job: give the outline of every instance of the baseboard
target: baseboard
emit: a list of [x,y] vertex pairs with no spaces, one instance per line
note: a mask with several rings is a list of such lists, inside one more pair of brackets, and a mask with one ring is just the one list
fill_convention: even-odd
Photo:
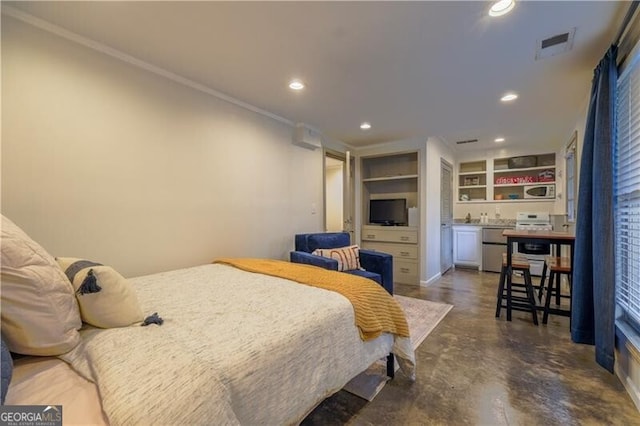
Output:
[[620,380],[627,392],[638,409],[640,411],[640,350],[635,343],[635,332],[628,327],[617,323],[617,328],[616,351],[615,355],[614,372]]
[[437,274],[433,276],[426,281],[421,280],[420,282],[420,286],[428,286],[432,284],[436,281],[442,276],[441,273],[437,273]]

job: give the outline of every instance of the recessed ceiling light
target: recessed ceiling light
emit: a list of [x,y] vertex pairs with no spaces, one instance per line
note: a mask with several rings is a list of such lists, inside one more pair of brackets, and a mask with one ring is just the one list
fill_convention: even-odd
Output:
[[305,86],[301,81],[297,80],[292,80],[289,84],[289,88],[291,88],[293,90],[302,90]]
[[494,142],[499,143],[504,142],[505,140],[505,138],[501,137],[494,139]]
[[371,128],[371,124],[367,122],[363,122],[360,126],[361,129],[363,130],[367,130]]
[[504,102],[507,102],[512,101],[518,98],[518,96],[516,93],[512,93],[512,92],[504,95],[500,100]]
[[504,15],[510,12],[514,8],[515,4],[515,0],[500,0],[493,3],[488,13],[489,16],[496,17]]

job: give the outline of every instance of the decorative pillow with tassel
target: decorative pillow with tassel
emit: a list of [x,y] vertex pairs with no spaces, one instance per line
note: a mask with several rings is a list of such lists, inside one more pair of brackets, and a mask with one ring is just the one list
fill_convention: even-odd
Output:
[[56,259],[65,274],[74,287],[80,309],[80,313],[83,321],[91,325],[102,328],[112,328],[129,326],[134,323],[141,322],[144,318],[134,290],[129,281],[112,268],[101,264],[82,259],[61,257]]

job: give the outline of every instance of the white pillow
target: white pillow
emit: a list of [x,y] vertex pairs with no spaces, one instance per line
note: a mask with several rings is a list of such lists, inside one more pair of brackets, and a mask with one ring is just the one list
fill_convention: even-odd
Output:
[[23,354],[45,356],[60,355],[73,349],[79,342],[78,329],[82,326],[80,315],[73,288],[51,255],[6,217],[2,216],[1,247],[1,305],[2,335],[7,345],[12,352]]
[[143,315],[135,291],[129,281],[111,267],[76,258],[56,258],[59,265],[73,285],[80,309],[82,320],[87,323],[100,328],[109,328],[124,327],[143,320]]
[[312,252],[312,254],[337,260],[338,264],[338,271],[345,271],[358,269],[362,269],[359,260],[359,245],[351,245],[351,246],[329,249],[317,249]]

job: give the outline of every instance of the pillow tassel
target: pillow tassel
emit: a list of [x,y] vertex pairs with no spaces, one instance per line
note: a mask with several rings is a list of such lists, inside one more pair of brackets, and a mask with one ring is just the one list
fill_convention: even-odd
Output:
[[80,286],[77,291],[78,294],[81,295],[100,292],[103,289],[98,285],[97,280],[93,272],[93,269],[90,269],[87,275]]
[[157,312],[147,317],[141,325],[146,326],[151,324],[155,324],[162,325],[164,320],[160,317],[159,317]]

